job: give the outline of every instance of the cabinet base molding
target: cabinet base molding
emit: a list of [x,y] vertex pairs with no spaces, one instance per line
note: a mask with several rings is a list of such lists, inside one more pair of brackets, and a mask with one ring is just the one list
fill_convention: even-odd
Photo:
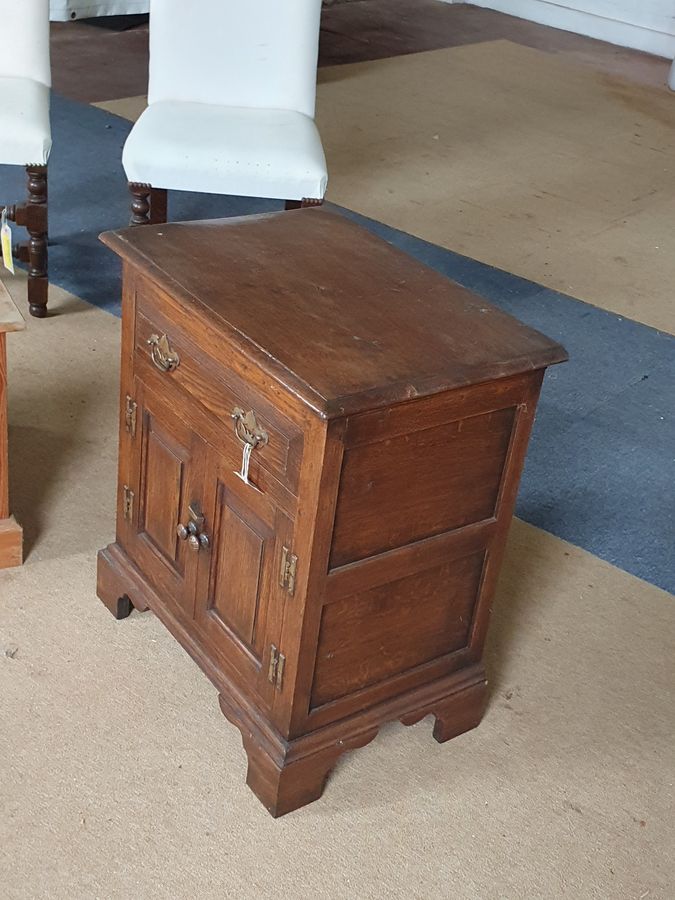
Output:
[[8,518],[0,519],[0,569],[18,566],[22,565],[23,555],[23,533],[21,527],[13,516],[9,516]]
[[487,684],[481,665],[397,697],[393,700],[362,711],[354,716],[288,741],[271,729],[236,689],[220,696],[220,706],[226,718],[240,730],[248,761],[247,783],[272,816],[276,818],[316,800],[321,796],[330,773],[343,753],[363,747],[376,737],[381,726],[388,722],[397,720],[411,726],[431,714],[435,719],[433,737],[439,742],[444,742],[476,727],[484,714],[487,698]]
[[114,543],[101,550],[97,555],[97,595],[116,619],[127,618],[134,609],[140,612],[148,611],[149,605],[145,599],[146,592],[150,590],[144,581],[139,571],[130,562],[118,544]]
[[487,704],[487,685],[483,665],[477,664],[360,711],[356,714],[295,738],[285,739],[223,672],[215,667],[204,651],[169,610],[117,543],[113,543],[98,553],[97,590],[99,598],[116,618],[126,618],[134,608],[139,611],[152,610],[206,674],[218,690],[220,707],[226,718],[239,729],[248,760],[247,783],[273,817],[279,817],[320,798],[329,775],[342,753],[363,747],[375,738],[381,726],[388,722],[399,720],[405,725],[413,725],[429,715],[434,717],[433,737],[439,742],[444,742],[478,726]]

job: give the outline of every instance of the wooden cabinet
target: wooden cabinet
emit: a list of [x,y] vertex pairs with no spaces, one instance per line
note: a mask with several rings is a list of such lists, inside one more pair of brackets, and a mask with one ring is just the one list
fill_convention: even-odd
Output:
[[566,357],[562,348],[338,216],[311,209],[243,219],[145,227],[109,234],[103,239],[124,258],[124,285],[117,540],[99,554],[98,594],[117,617],[152,608],[217,687],[223,712],[241,731],[249,762],[248,783],[274,816],[317,799],[339,754],[372,740],[382,723],[397,718],[408,725],[432,713],[436,740],[443,741],[478,724],[486,703],[486,680],[481,660],[490,606],[544,369]]
[[7,568],[21,565],[23,556],[23,531],[10,511],[7,392],[8,374],[6,348],[6,333],[25,329],[25,323],[4,285],[0,281],[0,568]]

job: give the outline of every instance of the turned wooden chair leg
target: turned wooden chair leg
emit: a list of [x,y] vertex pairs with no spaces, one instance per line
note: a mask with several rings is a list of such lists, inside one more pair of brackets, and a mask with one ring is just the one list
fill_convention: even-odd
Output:
[[132,182],[128,185],[132,196],[130,226],[150,224],[150,198],[152,189],[150,185]]
[[129,189],[132,196],[130,225],[161,224],[167,222],[167,189],[155,188],[148,184],[129,182]]
[[28,293],[29,311],[32,316],[42,318],[47,316],[48,290],[48,182],[46,166],[26,166],[28,193],[28,201],[26,209],[26,227],[29,235],[28,248]]
[[167,190],[159,188],[152,188],[150,195],[150,224],[162,224],[167,222]]
[[301,200],[285,200],[285,210],[290,210],[311,207],[323,205],[323,199],[304,198]]

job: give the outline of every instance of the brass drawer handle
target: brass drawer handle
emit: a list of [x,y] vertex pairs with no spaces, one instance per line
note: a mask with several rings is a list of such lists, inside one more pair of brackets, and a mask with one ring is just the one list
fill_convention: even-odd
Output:
[[243,444],[241,469],[234,473],[246,484],[259,491],[257,487],[249,478],[250,457],[253,450],[267,444],[269,440],[269,434],[260,427],[252,409],[245,413],[241,408],[235,407],[231,416],[234,421],[234,430],[237,437]]
[[171,348],[167,335],[163,334],[161,337],[156,334],[152,334],[146,342],[151,348],[151,357],[153,362],[158,369],[163,372],[167,372],[172,371],[178,367],[180,360],[177,352]]
[[190,518],[187,525],[180,523],[177,525],[176,532],[179,539],[187,542],[189,549],[196,552],[202,549],[208,550],[210,545],[210,540],[204,530],[205,519],[196,505],[190,505],[188,509]]

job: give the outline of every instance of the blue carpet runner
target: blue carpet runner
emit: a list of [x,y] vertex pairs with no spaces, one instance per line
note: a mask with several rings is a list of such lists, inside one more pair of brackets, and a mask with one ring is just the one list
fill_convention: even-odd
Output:
[[[548,371],[516,509],[520,517],[605,559],[665,589],[675,592],[675,360],[675,338],[426,242],[340,208],[336,209],[450,278],[479,293],[498,306],[567,346],[571,361]],[[54,148],[50,164],[50,281],[109,312],[119,315],[120,267],[118,259],[97,241],[100,231],[125,226],[128,220],[127,188],[121,165],[121,150],[131,123],[94,107],[54,96],[52,108]],[[246,214],[282,208],[279,202],[179,193],[170,197],[170,219],[184,220]],[[6,203],[23,198],[23,171],[0,166],[0,195]]]

